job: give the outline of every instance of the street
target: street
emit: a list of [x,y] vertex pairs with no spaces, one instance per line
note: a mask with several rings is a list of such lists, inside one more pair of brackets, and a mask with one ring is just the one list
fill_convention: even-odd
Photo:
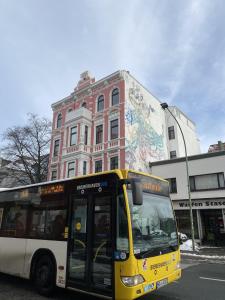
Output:
[[[170,300],[183,299],[219,300],[225,300],[225,262],[215,262],[204,260],[189,259],[185,258],[182,262],[183,275],[181,280],[154,292],[141,299],[146,300]],[[0,300],[42,300],[47,299],[39,295],[34,291],[32,286],[28,281],[1,274],[0,277]],[[57,300],[87,299],[87,296],[64,290],[57,290],[56,295],[50,299]],[[89,299],[95,300],[98,298],[91,297]]]

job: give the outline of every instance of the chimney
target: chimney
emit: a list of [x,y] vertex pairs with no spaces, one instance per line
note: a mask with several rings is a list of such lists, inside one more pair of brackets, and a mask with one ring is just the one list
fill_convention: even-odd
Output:
[[80,74],[80,79],[77,85],[74,90],[76,91],[83,88],[88,86],[95,82],[95,78],[93,77],[92,76],[90,72],[88,71],[86,71]]

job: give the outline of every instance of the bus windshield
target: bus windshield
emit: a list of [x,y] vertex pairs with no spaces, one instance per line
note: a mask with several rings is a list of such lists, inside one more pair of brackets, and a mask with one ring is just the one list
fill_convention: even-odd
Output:
[[178,240],[176,226],[171,202],[169,198],[165,196],[144,192],[143,193],[143,205],[133,205],[132,196],[131,190],[127,190],[130,206],[132,226],[134,253],[137,258],[141,258],[159,255],[174,251],[178,249]]

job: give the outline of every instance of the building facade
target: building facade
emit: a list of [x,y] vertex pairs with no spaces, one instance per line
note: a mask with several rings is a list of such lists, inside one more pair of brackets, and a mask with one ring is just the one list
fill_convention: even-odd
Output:
[[[183,142],[180,138],[176,125],[161,108],[159,100],[155,97],[127,71],[118,71],[96,82],[88,71],[81,74],[80,80],[72,93],[66,97],[52,105],[53,115],[53,124],[48,179],[53,180],[118,168],[129,168],[148,172],[152,162],[176,157],[182,153]],[[188,144],[193,145],[189,149],[192,155],[200,152],[195,126],[185,115],[176,108],[172,108],[178,113],[182,121],[182,126],[185,136],[188,132]]]
[[[225,185],[224,181],[225,165],[225,151],[221,151],[191,156],[188,157],[192,205],[195,233],[195,238],[201,242],[216,245],[225,245]],[[152,173],[169,180],[170,184],[170,193],[175,211],[179,231],[186,234],[190,237],[190,213],[188,197],[188,193],[185,158],[183,157],[172,160],[159,161],[152,164]]]
[[225,143],[221,141],[217,141],[219,142],[217,144],[213,144],[209,146],[208,152],[222,151],[224,150],[225,152]]

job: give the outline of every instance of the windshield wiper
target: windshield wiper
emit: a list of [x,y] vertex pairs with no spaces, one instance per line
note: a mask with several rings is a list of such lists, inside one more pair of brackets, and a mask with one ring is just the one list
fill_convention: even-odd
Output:
[[168,248],[174,251],[176,251],[178,248],[178,244],[174,245],[168,245]]
[[151,255],[151,256],[154,255],[159,255],[160,251],[161,251],[161,247],[156,247],[158,248],[152,248],[146,251],[139,254],[140,258],[145,258]]
[[171,252],[171,250],[173,251],[177,251],[178,247],[178,245],[171,245],[167,244],[169,245],[165,245],[161,247],[152,248],[146,251],[139,254],[140,258],[145,258],[149,256],[160,255],[165,254]]

